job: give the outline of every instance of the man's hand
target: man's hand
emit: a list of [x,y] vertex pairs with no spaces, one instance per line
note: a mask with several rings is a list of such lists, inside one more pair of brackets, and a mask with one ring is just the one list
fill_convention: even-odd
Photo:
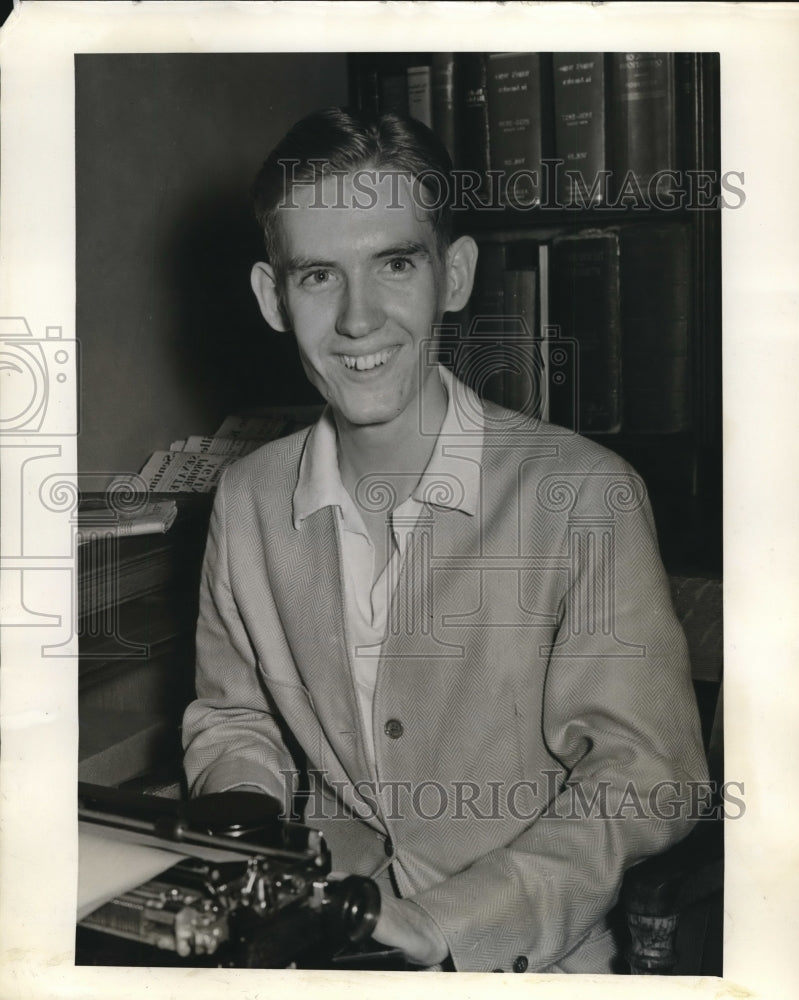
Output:
[[384,945],[400,948],[410,960],[424,966],[432,966],[444,961],[449,952],[448,946],[438,926],[425,911],[410,900],[397,899],[386,894],[381,894],[381,912],[373,934],[374,939]]

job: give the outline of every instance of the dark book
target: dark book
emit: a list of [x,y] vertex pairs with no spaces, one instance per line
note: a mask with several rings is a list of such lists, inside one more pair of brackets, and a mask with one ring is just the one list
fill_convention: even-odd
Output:
[[563,161],[558,170],[558,200],[563,206],[588,208],[606,204],[609,196],[609,164],[607,144],[607,99],[606,56],[601,53],[556,53],[553,58],[554,154],[557,159]]
[[690,347],[692,262],[690,235],[686,224],[670,223],[657,226],[634,226],[621,231],[621,268],[624,393],[624,428],[632,432],[671,433],[689,429],[691,422]]
[[424,64],[409,65],[406,72],[408,99],[408,112],[410,116],[417,119],[430,128],[432,128],[433,120],[432,95],[431,66]]
[[538,418],[542,417],[542,403],[545,393],[542,379],[543,365],[540,347],[540,330],[538,312],[538,244],[528,241],[520,241],[508,245],[506,249],[506,268],[504,274],[504,310],[506,319],[504,397],[504,405],[528,416]]
[[490,167],[489,158],[489,138],[486,55],[482,53],[457,53],[455,59],[456,131],[456,150],[455,165],[458,169],[474,173],[478,179],[474,189],[480,190],[484,187],[486,175]]
[[374,65],[368,64],[361,59],[355,62],[356,67],[353,88],[354,100],[357,107],[369,114],[375,115],[379,112],[380,94],[378,68]]
[[445,146],[454,163],[456,155],[455,146],[456,129],[455,116],[455,55],[451,52],[437,52],[432,55],[431,70],[432,105],[432,127]]
[[612,58],[613,103],[610,118],[610,133],[613,139],[614,199],[628,205],[650,204],[668,196],[675,186],[675,180],[666,172],[678,169],[675,76],[675,57],[668,53],[613,53]]
[[380,114],[391,113],[407,116],[409,112],[409,103],[407,69],[399,60],[393,60],[379,72],[378,88],[379,92],[379,110]]
[[550,133],[551,107],[548,91],[549,76],[544,77],[545,57],[542,53],[492,53],[487,56],[488,109],[489,123],[489,157],[492,171],[500,171],[499,189],[501,201],[507,205],[526,208],[541,204],[543,183],[542,160],[551,153],[551,137]]
[[[620,430],[622,413],[621,378],[621,320],[619,238],[617,230],[591,230],[554,239],[551,248],[551,293],[549,302],[551,323],[559,328],[559,342],[557,352],[550,344],[550,418],[554,423],[591,433],[611,433]],[[562,363],[556,364],[554,356],[563,354]]]
[[474,288],[470,305],[470,321],[465,335],[463,347],[459,353],[456,374],[484,398],[502,405],[505,399],[505,366],[504,342],[505,328],[504,299],[505,244],[499,243],[484,243],[480,248]]

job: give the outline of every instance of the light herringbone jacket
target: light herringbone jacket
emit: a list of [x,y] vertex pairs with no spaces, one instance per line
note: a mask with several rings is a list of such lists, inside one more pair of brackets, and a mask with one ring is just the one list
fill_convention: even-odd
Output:
[[371,875],[391,864],[396,885],[438,922],[458,970],[607,971],[612,945],[603,926],[627,866],[684,836],[692,822],[685,810],[686,783],[707,778],[684,637],[674,615],[648,503],[640,479],[613,453],[557,428],[510,420],[508,412],[487,405],[477,514],[447,507],[445,487],[417,524],[396,590],[374,696],[375,775],[370,768],[346,649],[335,510],[325,507],[293,526],[292,499],[307,431],[269,444],[231,467],[218,487],[204,566],[197,637],[197,696],[184,718],[185,767],[193,795],[254,784],[284,800],[302,762],[312,774],[305,820],[326,832],[336,870]]

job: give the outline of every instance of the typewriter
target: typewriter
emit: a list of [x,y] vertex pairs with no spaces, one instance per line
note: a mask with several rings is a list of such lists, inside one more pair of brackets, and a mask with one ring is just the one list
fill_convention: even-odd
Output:
[[104,902],[77,921],[76,964],[285,968],[404,968],[399,952],[379,947],[369,938],[379,916],[380,896],[374,881],[358,876],[330,879],[331,859],[322,834],[300,823],[281,819],[279,802],[264,795],[234,791],[204,796],[187,802],[80,783],[78,797],[80,832],[175,851],[175,863],[153,878]]

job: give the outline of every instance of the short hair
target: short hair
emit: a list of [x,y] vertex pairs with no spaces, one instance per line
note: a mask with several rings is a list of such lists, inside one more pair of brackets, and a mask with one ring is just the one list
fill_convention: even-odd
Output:
[[267,259],[274,268],[279,282],[283,279],[278,208],[288,193],[285,188],[287,175],[295,182],[316,182],[328,174],[352,171],[369,166],[406,172],[413,178],[421,177],[421,183],[433,196],[429,210],[432,227],[442,252],[452,241],[452,212],[448,197],[441,198],[442,190],[451,191],[452,162],[444,144],[430,129],[418,120],[393,113],[377,115],[341,107],[330,107],[312,113],[295,124],[271,152],[256,177],[252,191],[256,218],[263,231]]

